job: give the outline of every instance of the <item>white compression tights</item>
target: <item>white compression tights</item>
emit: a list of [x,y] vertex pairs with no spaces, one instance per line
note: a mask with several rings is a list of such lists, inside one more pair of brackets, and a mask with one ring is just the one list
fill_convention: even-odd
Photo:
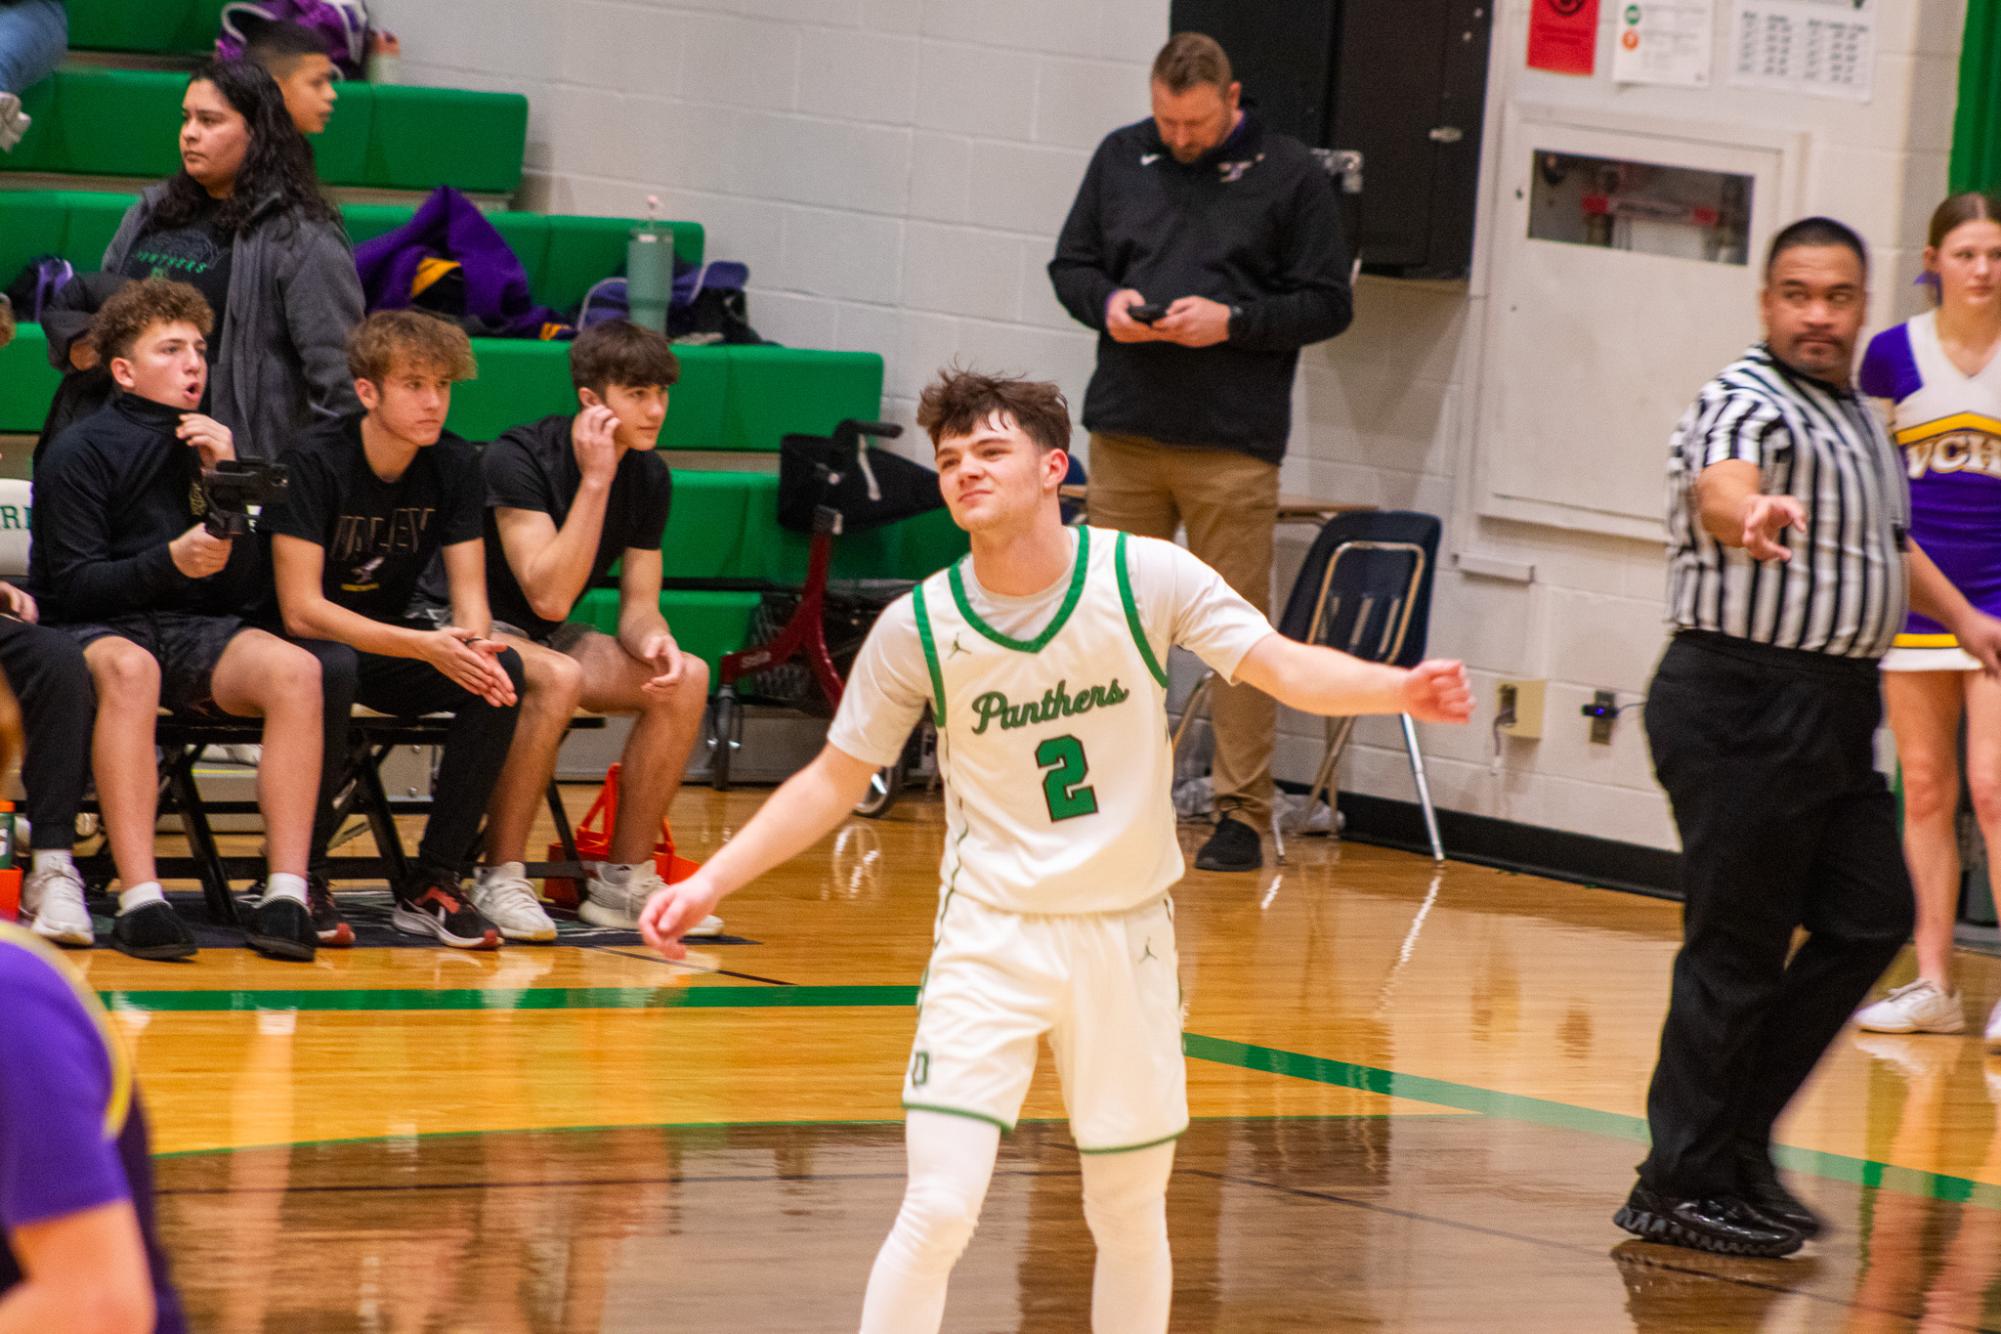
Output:
[[[898,1217],[873,1266],[861,1321],[861,1334],[935,1334],[941,1325],[950,1271],[973,1236],[998,1150],[999,1128],[970,1118],[911,1110],[905,1129],[910,1178]],[[1159,1334],[1167,1329],[1172,1283],[1165,1214],[1165,1194],[1175,1147],[1170,1143],[1132,1152],[1082,1157],[1084,1210],[1097,1246],[1092,1327],[1096,1334]]]

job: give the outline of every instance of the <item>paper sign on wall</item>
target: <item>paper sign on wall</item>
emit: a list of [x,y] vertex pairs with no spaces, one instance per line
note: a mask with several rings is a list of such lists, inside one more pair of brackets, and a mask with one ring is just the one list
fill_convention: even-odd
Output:
[[1712,16],[1715,0],[1618,0],[1612,72],[1615,82],[1707,87],[1712,75]]
[[1527,62],[1531,68],[1559,73],[1588,76],[1594,72],[1599,0],[1532,0]]
[[1731,42],[1731,82],[1738,86],[1865,101],[1871,97],[1877,0],[1735,0]]

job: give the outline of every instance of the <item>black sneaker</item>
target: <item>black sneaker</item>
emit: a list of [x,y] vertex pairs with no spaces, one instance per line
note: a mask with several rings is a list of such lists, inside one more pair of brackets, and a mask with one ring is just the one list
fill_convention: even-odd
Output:
[[1763,1150],[1744,1149],[1739,1158],[1739,1183],[1742,1196],[1759,1214],[1810,1239],[1822,1234],[1825,1226],[1822,1218],[1787,1189],[1767,1153]]
[[1197,869],[1206,871],[1237,872],[1255,871],[1262,867],[1263,862],[1260,836],[1255,828],[1226,813],[1219,817],[1213,833],[1198,852],[1195,861]]
[[464,897],[455,877],[445,877],[429,872],[417,872],[408,880],[395,888],[391,922],[397,930],[410,934],[431,934],[448,946],[464,949],[490,949],[499,947],[501,938],[497,929]]
[[354,931],[338,909],[327,878],[323,873],[311,872],[307,875],[308,887],[308,906],[318,944],[323,947],[345,948],[353,945],[355,938]]
[[1723,1195],[1704,1198],[1680,1198],[1663,1195],[1637,1184],[1613,1220],[1621,1228],[1645,1240],[1723,1254],[1777,1258],[1797,1251],[1805,1241],[1803,1234],[1768,1218],[1736,1195]]
[[112,945],[120,951],[135,958],[155,961],[187,958],[197,954],[197,947],[191,932],[167,902],[155,901],[128,912],[120,912],[114,916],[111,933]]
[[246,938],[253,949],[267,957],[298,961],[311,961],[315,956],[316,940],[311,915],[306,905],[290,897],[280,896],[267,898],[250,910],[245,923]]

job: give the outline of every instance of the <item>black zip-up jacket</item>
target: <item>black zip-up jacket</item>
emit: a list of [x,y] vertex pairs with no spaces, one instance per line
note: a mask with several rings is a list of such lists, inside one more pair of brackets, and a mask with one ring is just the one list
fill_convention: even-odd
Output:
[[44,448],[32,482],[30,584],[40,602],[43,619],[51,623],[93,622],[141,612],[166,611],[219,615],[238,614],[255,599],[264,575],[258,541],[236,539],[227,566],[214,576],[191,580],[174,565],[167,545],[195,524],[199,452],[175,436],[183,411],[120,392],[102,408],[70,426]]
[[[1231,448],[1274,463],[1283,456],[1289,432],[1291,389],[1300,347],[1340,334],[1353,319],[1348,257],[1331,180],[1300,142],[1263,127],[1249,111],[1226,142],[1186,167],[1174,160],[1150,118],[1107,135],[1092,159],[1048,269],[1058,298],[1075,319],[1100,331],[1097,366],[1086,396],[1082,421],[1090,430],[1146,437],[1166,443]],[[1164,305],[1184,295],[1204,296],[1234,308],[1226,342],[1198,350],[1163,342],[1119,343],[1104,332],[1106,301],[1124,287]]]

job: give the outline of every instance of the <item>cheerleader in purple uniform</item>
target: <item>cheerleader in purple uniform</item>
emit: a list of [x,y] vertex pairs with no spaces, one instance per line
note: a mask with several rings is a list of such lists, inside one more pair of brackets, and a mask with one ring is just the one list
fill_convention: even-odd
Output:
[[[1866,350],[1859,381],[1864,393],[1890,401],[1890,430],[1907,467],[1912,502],[1912,537],[1977,608],[2001,613],[2001,199],[1970,192],[1948,198],[1932,216],[1923,260],[1939,301],[1935,309],[1877,335]],[[1904,790],[1905,850],[1916,893],[1916,978],[1857,1013],[1861,1028],[1885,1033],[1959,1033],[1966,1027],[1963,1006],[1952,979],[1952,949],[1961,874],[1955,826],[1959,789],[1958,736],[1961,717],[1966,719],[1967,781],[1991,865],[2001,875],[2001,683],[1986,677],[1944,628],[1913,613],[1883,663],[1886,709],[1896,742]],[[1989,1046],[2001,1047],[2001,1004],[1985,1030]]]

